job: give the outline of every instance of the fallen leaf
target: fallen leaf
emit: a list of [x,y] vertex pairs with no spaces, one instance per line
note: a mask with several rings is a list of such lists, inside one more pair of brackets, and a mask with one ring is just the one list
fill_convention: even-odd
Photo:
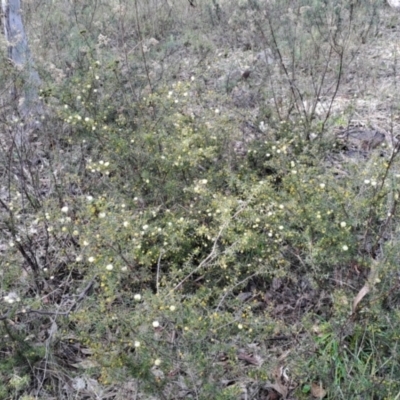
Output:
[[247,354],[243,352],[239,352],[237,356],[239,360],[245,361],[246,362],[250,364],[258,366],[262,364],[260,357],[256,356],[252,356]]
[[286,372],[288,370],[282,366],[278,366],[273,372],[273,374],[275,381],[274,385],[269,383],[265,385],[265,388],[270,389],[272,389],[281,395],[283,399],[287,399],[288,393],[288,389],[285,384],[287,384],[289,379]]
[[325,397],[327,393],[325,389],[324,390],[321,383],[317,384],[318,383],[313,382],[311,386],[311,392],[312,396],[316,398],[321,399]]
[[266,400],[277,400],[281,399],[281,395],[275,391],[273,390],[268,392],[268,397],[267,395]]
[[353,302],[352,311],[353,315],[355,313],[357,306],[361,300],[365,297],[365,295],[369,293],[370,289],[368,283],[362,287],[355,298]]
[[369,273],[368,280],[358,293],[353,302],[352,311],[353,315],[355,313],[357,306],[362,299],[370,292],[370,288],[375,286],[374,285],[379,282],[378,269],[378,265],[379,265],[376,261],[373,266],[372,264]]
[[283,399],[286,399],[288,394],[288,390],[286,387],[279,383],[275,383],[277,384],[269,384],[265,385],[265,388],[270,389],[268,388],[273,389],[282,396]]
[[290,354],[291,350],[290,349],[286,351],[281,354],[278,359],[279,362],[283,362],[288,356]]

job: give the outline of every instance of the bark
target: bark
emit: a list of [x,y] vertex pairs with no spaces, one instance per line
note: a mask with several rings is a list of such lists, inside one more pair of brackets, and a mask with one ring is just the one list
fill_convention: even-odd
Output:
[[38,92],[41,81],[34,65],[30,52],[22,18],[21,5],[20,0],[1,0],[4,33],[8,44],[8,54],[9,58],[16,70],[16,75],[19,79],[15,81],[12,95],[18,102],[17,111],[25,126],[24,132],[20,132],[15,138],[17,145],[22,145],[34,125],[41,107]]

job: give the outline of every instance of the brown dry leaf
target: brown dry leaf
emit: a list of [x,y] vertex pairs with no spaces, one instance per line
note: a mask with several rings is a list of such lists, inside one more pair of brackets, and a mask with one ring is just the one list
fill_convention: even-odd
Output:
[[355,313],[356,309],[356,308],[359,303],[365,296],[365,295],[369,293],[370,289],[368,283],[366,283],[360,290],[355,298],[353,302],[352,311],[353,315]]
[[252,356],[247,354],[243,352],[239,352],[237,356],[239,360],[245,361],[246,362],[250,364],[258,366],[262,364],[262,361],[260,357],[256,356]]
[[317,383],[313,382],[311,386],[311,393],[313,397],[320,399],[324,398],[326,396],[327,392],[322,386],[322,383]]
[[288,393],[288,388],[283,384],[288,382],[288,378],[286,374],[286,370],[284,367],[280,366],[273,371],[273,375],[275,380],[275,384],[269,384],[265,385],[265,388],[269,388],[273,389],[277,392],[282,396],[282,399],[287,399]]
[[278,359],[279,362],[283,362],[287,358],[291,351],[290,349],[286,351],[281,354]]
[[288,389],[280,383],[275,383],[277,384],[269,384],[265,385],[265,388],[269,388],[273,389],[282,396],[282,399],[286,399],[288,394]]
[[374,286],[377,282],[379,282],[377,263],[374,264],[376,265],[372,265],[369,274],[368,278],[368,282],[362,287],[355,298],[353,302],[352,311],[353,315],[355,313],[357,306],[362,299],[370,292],[370,288]]
[[170,344],[174,344],[176,339],[176,333],[178,333],[174,330],[170,332],[167,335],[167,340]]

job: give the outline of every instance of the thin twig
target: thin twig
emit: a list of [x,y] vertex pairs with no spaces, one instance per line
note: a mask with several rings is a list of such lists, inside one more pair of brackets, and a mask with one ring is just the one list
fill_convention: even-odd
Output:
[[213,247],[211,251],[207,256],[206,258],[202,260],[198,266],[194,269],[180,282],[168,293],[170,294],[180,287],[184,283],[199,270],[210,261],[214,259],[216,256],[217,245],[219,240],[226,225],[224,225],[220,230],[214,242]]
[[[52,311],[38,310],[34,310],[30,309],[14,313],[13,315],[36,314],[45,315],[68,316],[79,303],[83,300],[87,293],[91,288],[97,276],[96,274],[90,281],[83,290],[75,301],[70,307],[67,311]],[[4,315],[0,315],[0,320],[4,320],[10,317],[10,311],[6,311],[8,312]]]
[[156,291],[157,295],[159,291],[159,284],[160,272],[161,264],[160,266],[162,254],[162,250],[161,249],[159,256],[157,264],[157,268],[156,281]]
[[251,275],[247,277],[233,286],[229,291],[226,291],[226,292],[221,299],[216,309],[216,311],[218,311],[223,302],[228,295],[230,293],[234,290],[233,289],[239,286],[244,283],[248,280],[257,275],[260,272],[256,272]]
[[139,34],[140,46],[141,52],[145,70],[147,79],[149,86],[150,92],[153,93],[153,88],[151,82],[149,70],[145,53],[143,45],[143,38],[140,25],[139,18],[139,13],[138,9],[137,0],[134,1],[135,9],[135,14],[137,26],[138,36]]
[[231,220],[226,222],[221,228],[217,236],[214,241],[212,250],[211,251],[207,256],[206,258],[202,260],[198,266],[193,270],[180,282],[172,289],[171,290],[168,294],[169,295],[177,289],[198,271],[204,266],[211,261],[216,258],[217,254],[217,245],[220,238],[221,237],[224,230],[229,224],[229,222],[234,219],[244,210],[248,203],[249,202],[245,202],[240,208],[232,217]]

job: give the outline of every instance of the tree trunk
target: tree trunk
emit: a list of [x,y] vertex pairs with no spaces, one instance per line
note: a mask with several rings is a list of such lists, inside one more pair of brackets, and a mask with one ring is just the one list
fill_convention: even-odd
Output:
[[16,76],[21,79],[15,80],[12,94],[14,99],[18,101],[17,111],[25,126],[25,128],[15,135],[15,141],[18,146],[23,145],[29,134],[36,124],[36,120],[41,108],[38,92],[40,84],[40,78],[34,66],[30,53],[27,39],[21,14],[21,4],[20,0],[1,0],[3,19],[3,25],[5,37],[8,43],[8,55],[16,70]]

